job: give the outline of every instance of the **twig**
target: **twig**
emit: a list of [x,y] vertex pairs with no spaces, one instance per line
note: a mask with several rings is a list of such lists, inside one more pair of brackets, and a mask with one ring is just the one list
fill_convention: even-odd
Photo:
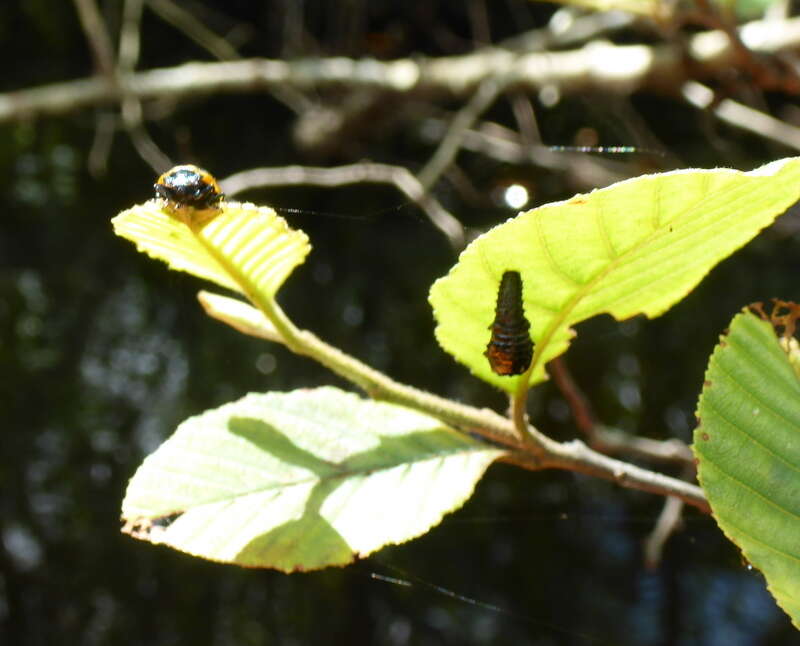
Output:
[[[626,166],[605,160],[596,159],[589,155],[572,153],[564,151],[555,151],[544,145],[526,145],[519,140],[519,135],[511,130],[493,122],[483,122],[478,130],[470,130],[464,133],[461,145],[464,149],[481,154],[496,160],[516,164],[530,164],[539,167],[566,173],[568,180],[578,189],[591,189],[608,185],[616,181],[630,177],[632,172],[622,172]],[[446,126],[444,121],[437,119],[426,119],[421,130],[426,138],[430,137],[436,139],[443,136]]]
[[[800,86],[800,79],[794,69],[780,65],[778,61],[773,60],[771,65],[766,61],[757,59],[751,50],[743,40],[733,20],[724,18],[717,7],[712,4],[710,0],[694,0],[700,10],[691,14],[705,26],[720,31],[725,34],[735,57],[733,68],[745,72],[762,88],[768,90],[780,90],[796,94]],[[732,17],[732,10],[728,12]]]
[[662,441],[631,435],[627,433],[598,425],[588,400],[573,379],[560,356],[548,363],[548,371],[565,399],[572,413],[576,425],[592,448],[606,455],[620,455],[658,462],[681,463],[694,470],[694,456],[686,444],[675,438]]
[[710,88],[695,81],[689,81],[683,85],[682,93],[685,99],[693,105],[703,110],[710,109],[720,119],[734,126],[791,148],[800,150],[800,128],[791,125],[763,112],[726,98],[714,105],[714,93]]
[[[239,92],[266,91],[285,86],[304,91],[346,87],[350,89],[365,88],[393,92],[412,97],[461,96],[474,94],[477,87],[487,78],[508,75],[510,85],[536,91],[547,85],[556,85],[563,94],[596,88],[608,93],[625,94],[648,87],[673,93],[690,78],[682,48],[675,44],[618,46],[607,43],[592,42],[581,48],[569,51],[521,54],[503,49],[487,48],[466,55],[426,59],[399,59],[394,61],[358,60],[343,58],[292,60],[253,59],[229,62],[195,63],[137,73],[124,80],[125,88],[141,100]],[[36,114],[60,114],[86,107],[119,102],[120,88],[108,77],[95,77],[0,94],[0,122],[29,118]],[[753,22],[740,29],[741,40],[752,50],[769,53],[795,49],[800,45],[800,17],[777,23]],[[712,75],[729,67],[734,56],[730,42],[722,32],[705,32],[691,37],[689,49],[695,63],[695,72]]]
[[163,20],[185,34],[188,38],[220,60],[236,60],[242,58],[229,42],[212,31],[193,14],[170,0],[147,0],[148,7]]
[[649,569],[654,569],[658,567],[667,540],[681,525],[684,502],[678,498],[670,497],[665,500],[657,522],[653,529],[644,542],[644,558],[645,566]]
[[[134,147],[142,158],[157,172],[162,172],[171,165],[170,159],[161,150],[149,134],[144,124],[141,101],[125,85],[121,84],[122,92],[120,101],[122,122]],[[143,0],[126,0],[120,37],[119,51],[116,78],[120,79],[129,78],[138,63],[141,47],[141,21],[143,9]]]
[[425,191],[429,191],[441,175],[454,160],[465,134],[495,100],[504,87],[502,80],[497,77],[489,76],[483,81],[470,101],[457,113],[450,126],[446,135],[434,154],[425,166],[418,174],[419,182]]
[[73,0],[85,35],[89,43],[98,71],[109,79],[113,79],[114,63],[113,49],[111,39],[94,0]]
[[508,98],[516,121],[518,126],[522,144],[525,146],[536,144],[540,144],[542,140],[535,112],[530,97],[522,92],[512,92]]
[[547,367],[549,374],[553,377],[554,382],[566,401],[571,411],[577,428],[587,439],[590,445],[596,446],[597,439],[595,417],[588,400],[573,379],[561,356],[548,363]]
[[623,431],[606,427],[596,427],[595,431],[598,443],[596,448],[604,453],[612,455],[624,455],[630,458],[646,460],[651,462],[680,463],[694,467],[694,455],[686,443],[676,438],[664,440],[655,440],[650,438],[632,435]]
[[138,63],[141,50],[141,21],[143,10],[144,0],[125,0],[119,43],[117,73],[127,75],[134,71]]
[[240,172],[221,180],[221,185],[226,194],[234,195],[248,189],[267,186],[301,185],[338,186],[357,183],[384,183],[393,185],[423,210],[435,227],[442,231],[454,248],[459,249],[464,246],[464,231],[460,222],[433,197],[425,192],[416,178],[406,168],[383,164],[365,162],[330,168],[291,166],[272,168],[258,168]]
[[89,171],[92,176],[99,177],[105,173],[107,166],[107,162],[119,120],[116,114],[109,110],[98,111],[98,113],[95,118],[95,126],[94,135],[88,156],[87,166]]
[[126,97],[122,102],[122,121],[137,152],[150,166],[157,173],[163,172],[173,164],[170,158],[161,150],[145,128],[142,116],[142,106],[139,101],[131,97]]

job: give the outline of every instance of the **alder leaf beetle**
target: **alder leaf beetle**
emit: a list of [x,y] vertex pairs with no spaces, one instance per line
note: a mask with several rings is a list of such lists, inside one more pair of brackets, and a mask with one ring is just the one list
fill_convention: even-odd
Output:
[[215,208],[224,197],[215,178],[205,170],[190,164],[175,166],[160,176],[154,185],[156,196],[165,200],[170,208],[180,210],[183,206],[201,210]]

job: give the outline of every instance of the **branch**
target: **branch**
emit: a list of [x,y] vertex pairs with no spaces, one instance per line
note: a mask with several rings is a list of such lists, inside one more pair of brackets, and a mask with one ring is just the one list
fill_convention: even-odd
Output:
[[295,185],[337,186],[358,183],[384,183],[393,185],[425,212],[434,226],[444,233],[453,248],[460,249],[464,246],[464,231],[460,222],[433,197],[426,193],[418,180],[404,167],[365,162],[330,168],[295,166],[288,166],[275,168],[257,168],[237,173],[221,180],[221,184],[226,194],[234,194],[257,187]]
[[211,30],[192,13],[183,8],[178,4],[169,0],[148,0],[148,4],[151,10],[167,23],[172,25],[184,34],[191,40],[209,52],[216,58],[223,60],[233,60],[242,58],[235,49],[225,38],[219,36]]
[[[599,89],[606,93],[626,94],[645,88],[673,93],[695,74],[712,76],[727,69],[735,60],[736,51],[723,32],[714,30],[690,37],[688,51],[693,65],[686,65],[684,47],[677,44],[619,46],[595,41],[572,51],[521,53],[499,48],[486,48],[466,55],[435,58],[411,58],[388,61],[342,58],[283,60],[255,59],[227,62],[195,63],[131,74],[119,80],[124,89],[140,100],[167,98],[175,99],[202,94],[240,93],[256,90],[271,91],[287,87],[308,92],[334,88],[365,89],[403,94],[448,97],[471,96],[485,79],[507,75],[510,87],[536,91],[547,85],[557,86],[562,93]],[[122,91],[110,78],[95,77],[0,94],[0,122],[29,118],[37,114],[56,115],[87,107],[118,102]],[[764,53],[774,53],[800,47],[800,17],[781,22],[759,21],[746,24],[740,31],[741,40],[749,49]]]
[[[255,305],[261,313],[248,316],[247,325],[237,328],[251,334],[268,338],[280,337],[282,343],[295,353],[310,357],[363,390],[372,398],[391,402],[430,414],[455,427],[481,436],[510,450],[503,460],[528,469],[559,468],[583,473],[611,481],[625,487],[678,498],[707,513],[710,509],[701,489],[697,486],[611,458],[594,451],[581,442],[558,443],[531,426],[527,425],[527,437],[521,438],[512,421],[489,409],[480,409],[443,398],[396,381],[323,341],[308,331],[297,329],[274,301],[256,296]],[[216,309],[219,298],[202,291],[199,298],[208,315],[227,323],[229,318],[224,308]],[[244,303],[239,302],[237,307],[239,319]],[[258,327],[265,327],[264,335],[258,332]],[[260,315],[262,326],[257,325]]]
[[661,441],[629,434],[622,431],[604,427],[598,424],[589,402],[580,388],[574,381],[562,358],[558,357],[548,364],[548,371],[557,387],[565,399],[572,413],[576,425],[591,447],[605,454],[626,455],[630,457],[654,461],[683,463],[687,468],[694,470],[694,457],[688,446],[683,442],[675,438]]
[[90,49],[93,55],[97,69],[109,79],[113,77],[114,65],[113,50],[110,37],[95,0],[73,0],[85,35],[90,45]]
[[709,109],[721,120],[741,129],[748,131],[775,142],[800,151],[800,128],[784,122],[766,113],[727,98],[714,105],[714,94],[711,89],[695,81],[689,81],[684,85],[682,92],[685,99],[691,104],[703,110]]
[[[645,567],[652,570],[657,568],[660,562],[664,547],[669,537],[681,527],[682,521],[683,501],[673,497],[665,500],[663,507],[656,524],[651,532],[644,541],[644,559]],[[683,468],[683,476],[687,478],[694,477],[695,471],[694,464]]]
[[[555,150],[551,147],[540,144],[525,144],[519,134],[494,122],[482,122],[478,130],[469,130],[464,133],[461,148],[501,161],[514,164],[529,164],[546,169],[565,173],[571,184],[581,190],[588,190],[608,185],[631,176],[633,172],[625,172],[626,166],[606,160],[596,159],[589,155]],[[439,141],[446,131],[447,123],[440,119],[428,118],[422,122],[420,132],[425,141]]]
[[644,559],[645,567],[650,570],[656,569],[661,561],[664,546],[669,537],[680,527],[682,519],[683,501],[676,498],[669,498],[665,501],[657,522],[655,526],[644,542]]
[[488,109],[506,85],[504,79],[493,77],[488,77],[480,85],[471,99],[456,115],[449,127],[446,135],[432,157],[418,175],[419,182],[426,192],[430,190],[442,174],[455,158],[465,135],[482,113]]

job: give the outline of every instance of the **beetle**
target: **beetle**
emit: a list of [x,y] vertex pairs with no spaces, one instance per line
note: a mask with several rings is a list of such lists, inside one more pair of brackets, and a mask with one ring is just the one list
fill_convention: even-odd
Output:
[[188,164],[173,167],[159,177],[154,185],[156,196],[164,199],[171,208],[178,209],[184,206],[202,210],[217,207],[219,202],[224,198],[216,179],[207,171],[194,165]]

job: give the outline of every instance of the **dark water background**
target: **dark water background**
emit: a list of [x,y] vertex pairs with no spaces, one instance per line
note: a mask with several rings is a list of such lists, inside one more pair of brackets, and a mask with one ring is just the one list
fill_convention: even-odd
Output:
[[[144,645],[379,644],[735,645],[800,643],[788,620],[772,601],[758,572],[748,570],[709,518],[688,510],[683,529],[670,540],[658,570],[644,569],[641,545],[660,512],[661,499],[564,472],[531,473],[493,465],[468,503],[425,536],[347,568],[295,575],[223,567],[120,535],[119,510],[127,481],[140,463],[184,418],[251,392],[343,383],[323,369],[278,347],[240,335],[203,315],[194,297],[201,284],[146,258],[111,233],[110,217],[150,195],[154,174],[118,132],[103,175],[86,171],[97,118],[115,109],[100,108],[0,125],[0,406],[0,643],[11,645],[80,644]],[[403,202],[392,189],[354,186],[339,190],[283,189],[246,195],[260,202],[367,217],[293,216],[292,222],[308,232],[314,248],[308,262],[290,278],[280,299],[295,322],[401,380],[479,405],[503,408],[503,397],[471,377],[437,347],[426,290],[456,259],[442,236],[413,207],[373,214]],[[798,237],[789,217],[714,270],[696,291],[659,320],[593,321],[583,324],[566,360],[603,422],[651,437],[689,440],[707,357],[733,314],[748,302],[775,296],[798,300]],[[219,32],[245,25],[244,56],[453,54],[471,49],[470,13],[479,3],[428,0],[423,2],[204,2],[186,6]],[[298,150],[292,139],[293,114],[265,94],[236,94],[188,101],[147,124],[154,140],[176,160],[200,162],[221,176],[246,168],[297,163],[331,165],[367,158],[419,169],[434,149],[409,129],[360,135],[322,156]],[[93,67],[71,3],[10,3],[0,8],[0,29],[5,57],[2,91],[87,76]],[[791,153],[707,121],[673,99],[643,95],[627,103],[686,166],[727,165],[746,169]],[[569,144],[577,127],[595,128],[607,144],[626,144],[632,132],[609,97],[576,96],[541,114],[541,125],[549,142]],[[463,153],[458,163],[483,197],[507,181],[523,181],[535,192],[534,204],[571,195],[561,175]],[[146,11],[142,70],[209,56]],[[556,7],[510,1],[486,4],[494,36],[498,40],[541,24]],[[554,387],[546,383],[532,395],[531,417],[542,430],[562,440],[576,436],[566,408]],[[475,232],[511,215],[489,199],[468,201],[444,181],[436,194]],[[289,12],[305,6],[307,39],[288,43],[284,36]],[[486,117],[513,127],[507,105],[499,101]],[[413,582],[398,586],[372,577],[372,572]],[[120,6],[105,3],[106,16],[114,23]],[[422,109],[455,111],[456,102]],[[435,585],[472,600],[456,599]]]

